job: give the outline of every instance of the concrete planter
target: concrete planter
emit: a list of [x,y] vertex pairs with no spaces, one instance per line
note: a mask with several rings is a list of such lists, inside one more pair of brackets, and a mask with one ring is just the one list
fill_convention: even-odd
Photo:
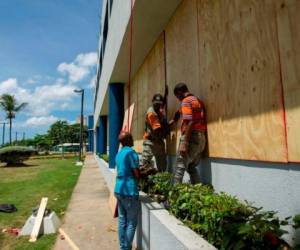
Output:
[[[147,194],[140,192],[141,209],[139,216],[139,222],[135,237],[135,245],[140,250],[156,249],[173,250],[195,250],[199,249],[204,250],[216,250],[216,248],[210,244],[204,239],[187,227],[180,221],[173,216],[162,206],[150,198]],[[114,171],[108,168],[108,164],[97,156],[94,156],[103,174],[111,193],[113,190],[113,185],[112,187]]]

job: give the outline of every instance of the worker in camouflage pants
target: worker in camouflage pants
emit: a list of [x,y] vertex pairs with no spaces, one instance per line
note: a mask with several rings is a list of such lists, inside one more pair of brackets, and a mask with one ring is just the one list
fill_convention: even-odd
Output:
[[[166,119],[164,114],[164,110],[165,98],[159,94],[154,94],[152,101],[152,106],[147,110],[145,122],[145,132],[143,138],[144,139],[142,152],[141,163],[141,174],[143,175],[153,174],[158,171],[161,172],[166,171],[167,167],[167,159],[165,143],[165,139],[169,132],[169,126]],[[155,158],[157,169],[157,171],[154,167],[152,161],[153,155]]]
[[[181,128],[181,134],[179,146],[177,156],[176,165],[173,174],[173,184],[181,183],[186,170],[189,173],[191,182],[193,184],[200,182],[200,178],[199,174],[197,170],[197,166],[199,163],[206,144],[206,117],[204,105],[197,97],[191,94],[188,90],[187,86],[183,83],[180,83],[175,86],[174,91],[175,96],[180,100],[181,104],[179,112],[181,116],[182,121]],[[178,119],[178,115],[174,119],[176,122]]]

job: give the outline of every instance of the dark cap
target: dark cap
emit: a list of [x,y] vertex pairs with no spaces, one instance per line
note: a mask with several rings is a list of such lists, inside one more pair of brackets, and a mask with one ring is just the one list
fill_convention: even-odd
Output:
[[152,99],[152,103],[155,104],[155,103],[159,104],[163,104],[164,103],[164,99],[162,95],[160,94],[155,94]]

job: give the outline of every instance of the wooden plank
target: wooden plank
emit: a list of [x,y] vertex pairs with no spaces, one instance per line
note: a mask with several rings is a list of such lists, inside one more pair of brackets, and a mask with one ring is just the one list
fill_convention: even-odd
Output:
[[125,110],[124,118],[122,127],[122,131],[124,131],[131,132],[132,126],[132,120],[134,111],[135,103],[131,103],[130,107]]
[[198,0],[198,31],[200,68],[199,87],[203,95],[203,99],[207,106],[208,124],[209,156],[215,157],[283,162],[287,161],[281,92],[280,71],[277,43],[277,35],[274,2],[270,0],[253,1],[223,0],[210,1],[206,0]]
[[65,238],[69,245],[73,250],[80,250],[79,248],[74,242],[62,228],[59,228],[59,233]]
[[[168,112],[170,117],[172,117],[174,113],[179,107],[180,104],[173,94],[173,89],[176,84],[180,82],[186,83],[191,91],[202,98],[201,88],[199,88],[199,56],[198,52],[197,25],[197,4],[196,0],[185,0],[178,8],[168,24],[165,31],[166,39],[166,53],[167,75],[167,83],[169,87],[170,93],[168,100]],[[175,155],[177,146],[179,141],[179,125],[177,129],[171,133],[171,141],[169,144],[169,154]]]
[[283,85],[286,116],[288,150],[288,160],[294,162],[300,162],[300,84],[300,8],[300,1],[296,0],[283,0],[281,1],[277,1],[277,14],[278,34],[280,54],[281,61],[282,81]]
[[[109,197],[108,202],[111,212],[113,216],[115,215],[115,211],[117,206],[117,200],[115,196],[114,195],[114,191],[112,192],[110,192],[110,196]],[[112,176],[113,184],[112,182],[113,187],[115,187],[116,179],[116,171],[115,171],[113,173],[112,171]]]
[[134,119],[136,126],[134,129],[135,149],[138,153],[142,151],[142,146],[145,123],[145,115],[147,110],[151,104],[152,97],[155,93],[159,93],[163,94],[164,90],[165,79],[164,70],[164,43],[163,34],[161,34],[148,54],[145,59],[143,63],[136,74],[133,79],[133,85],[134,89],[132,95],[137,97],[133,97],[132,99],[136,100],[136,111],[134,115]]
[[43,197],[40,204],[37,215],[35,219],[34,225],[33,227],[29,241],[30,242],[34,242],[36,241],[39,234],[41,225],[43,220],[44,213],[46,208],[48,199],[47,197]]

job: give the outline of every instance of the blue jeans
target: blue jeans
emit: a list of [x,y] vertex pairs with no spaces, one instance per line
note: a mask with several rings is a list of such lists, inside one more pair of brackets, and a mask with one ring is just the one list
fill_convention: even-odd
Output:
[[138,219],[139,205],[139,201],[137,196],[121,196],[116,194],[115,196],[116,196],[118,203],[118,229],[119,239],[120,249],[123,250],[131,250],[132,248],[132,243],[137,225]]

